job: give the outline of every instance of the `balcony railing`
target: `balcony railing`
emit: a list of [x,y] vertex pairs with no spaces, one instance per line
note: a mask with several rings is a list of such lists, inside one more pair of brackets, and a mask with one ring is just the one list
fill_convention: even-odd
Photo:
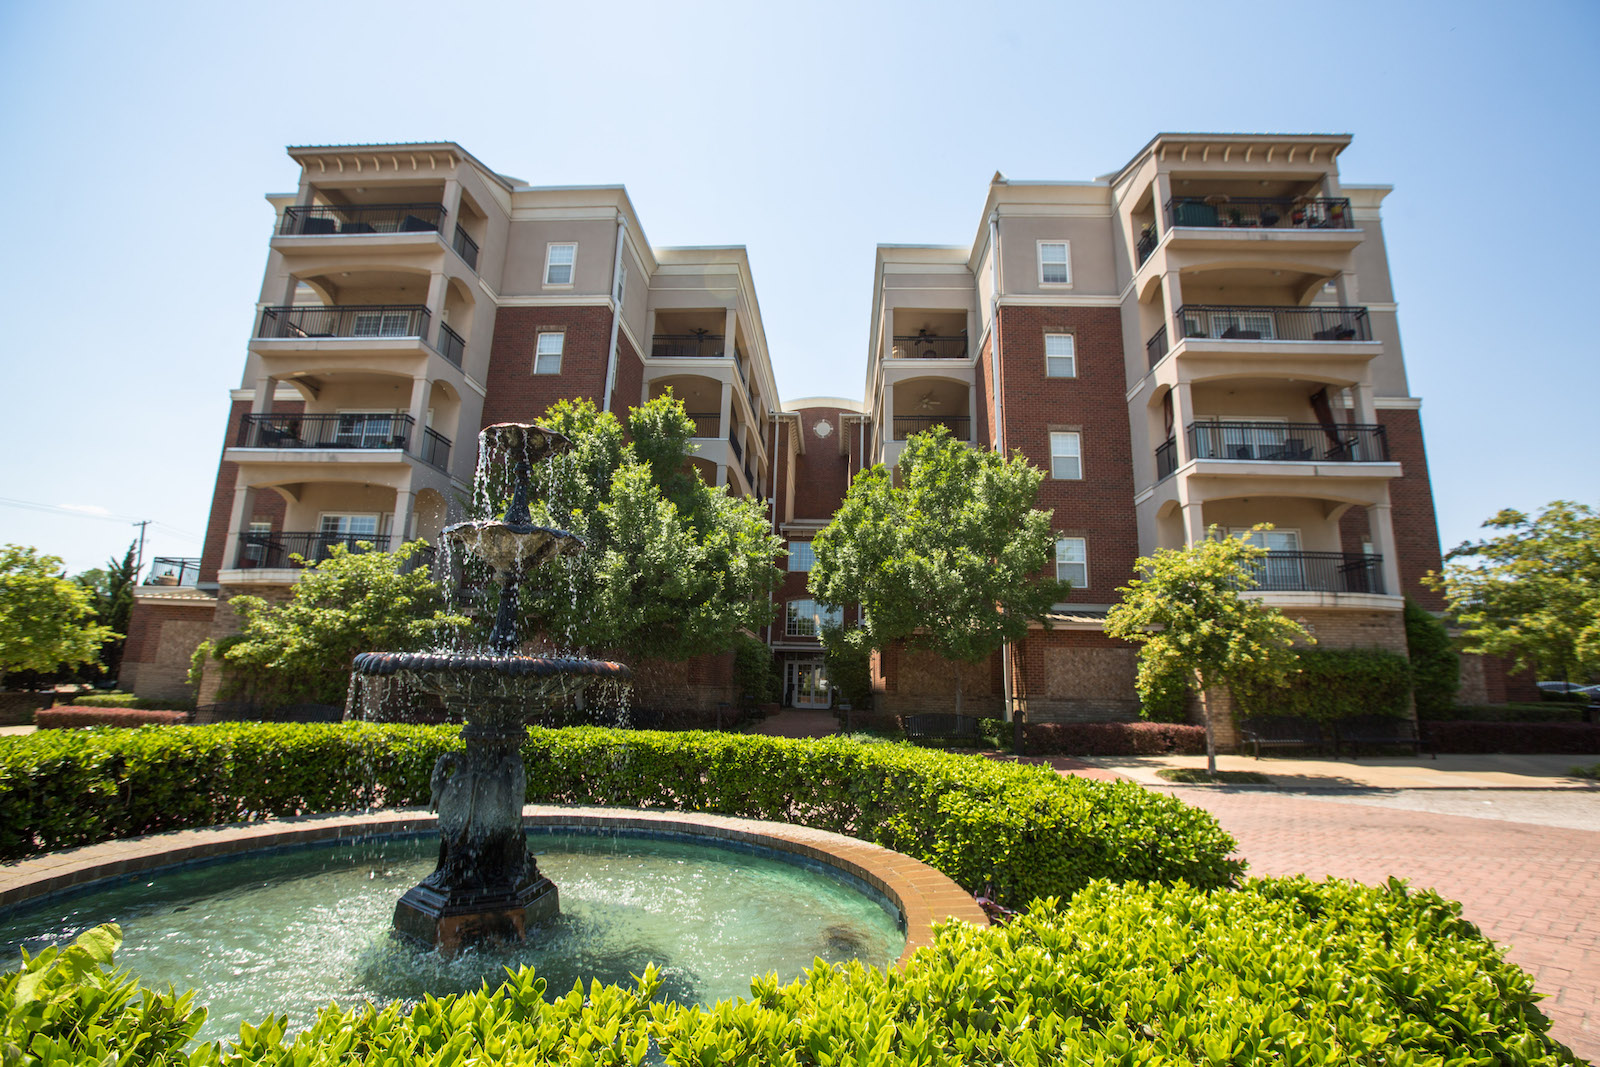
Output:
[[236,569],[277,569],[304,566],[290,557],[298,555],[307,563],[315,563],[330,558],[334,545],[344,545],[352,553],[388,550],[391,538],[385,535],[365,534],[342,534],[318,532],[279,532],[275,533],[243,533],[239,535],[238,553],[235,564]]
[[686,334],[657,334],[653,336],[651,354],[655,358],[712,358],[725,356],[725,339],[723,335],[690,333]]
[[1381,556],[1359,553],[1292,551],[1273,550],[1255,565],[1254,591],[1306,591],[1340,593],[1364,593],[1381,594],[1385,593]]
[[343,414],[249,414],[242,419],[236,443],[238,447],[292,449],[407,449],[413,421],[409,414],[348,413]]
[[734,432],[730,432],[728,438],[731,448],[736,460],[742,462],[744,457],[744,452],[743,447]]
[[1142,266],[1158,246],[1160,238],[1152,225],[1143,230],[1136,244],[1136,266]]
[[1169,351],[1167,326],[1163,325],[1147,340],[1146,348],[1149,368],[1153,369]]
[[279,235],[338,235],[439,232],[446,212],[441,204],[417,203],[397,204],[288,207],[284,210]]
[[1168,227],[1247,227],[1271,229],[1352,229],[1350,202],[1347,198],[1265,198],[1222,196],[1210,196],[1202,198],[1172,198],[1165,206],[1165,216]]
[[1372,337],[1367,309],[1363,307],[1308,307],[1197,305],[1186,304],[1177,311],[1176,321],[1183,337],[1195,339],[1319,341],[1370,341]]
[[1318,462],[1386,462],[1389,458],[1385,427],[1380,425],[1296,423],[1233,421],[1207,421],[1189,424],[1188,433],[1191,456],[1197,459]]
[[151,562],[151,567],[144,580],[144,585],[176,587],[195,586],[198,582],[201,559],[197,558],[157,557]]
[[891,358],[940,359],[956,359],[965,358],[967,354],[967,340],[965,336],[916,335],[912,336],[894,336]]
[[458,367],[462,366],[466,341],[445,323],[439,325],[438,348],[442,356],[449,362]]
[[1167,478],[1175,472],[1177,465],[1176,442],[1175,438],[1169,437],[1165,442],[1155,449],[1155,461],[1158,481]]
[[928,431],[937,426],[945,426],[956,440],[969,441],[970,418],[966,416],[953,416],[932,415],[928,416],[894,416],[892,427],[895,441],[906,440],[910,435]]
[[720,436],[719,430],[720,414],[716,412],[688,412],[688,416],[694,423],[695,428],[693,436],[697,438],[707,438],[714,439]]
[[443,471],[448,469],[450,453],[452,443],[450,439],[430,428],[424,426],[419,459]]
[[463,228],[459,223],[455,228],[452,247],[468,266],[475,271],[477,267],[479,246]]
[[426,333],[430,316],[427,308],[421,305],[338,305],[334,306],[291,306],[269,307],[263,309],[257,336],[263,339],[307,339],[338,338],[389,339],[422,338]]

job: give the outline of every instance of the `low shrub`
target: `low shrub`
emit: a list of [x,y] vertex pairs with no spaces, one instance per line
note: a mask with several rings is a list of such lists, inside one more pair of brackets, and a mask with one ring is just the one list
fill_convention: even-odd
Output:
[[1558,703],[1512,703],[1496,705],[1455,706],[1442,713],[1424,714],[1422,708],[1418,708],[1418,717],[1423,720],[1508,722],[1584,722],[1586,713],[1584,706]]
[[1593,780],[1600,780],[1600,762],[1590,766],[1577,766],[1572,768],[1570,772],[1572,776]]
[[53,693],[21,692],[0,692],[0,726],[27,725],[34,721],[34,715],[38,710],[49,707],[56,701]]
[[146,710],[194,711],[195,701],[187,699],[162,699],[140,698],[131,693],[120,692],[80,693],[66,702],[75,707],[124,708]]
[[1203,768],[1185,767],[1170,767],[1156,770],[1157,776],[1167,781],[1182,784],[1231,784],[1264,785],[1271,784],[1271,780],[1267,775],[1251,771],[1234,771],[1220,770],[1212,772]]
[[1233,689],[1238,717],[1279,716],[1307,718],[1326,722],[1354,716],[1381,715],[1407,717],[1411,704],[1411,672],[1405,657],[1377,649],[1296,649],[1298,670],[1285,686],[1263,687],[1236,684]]
[[1466,754],[1487,753],[1520,754],[1600,754],[1600,724],[1557,722],[1542,723],[1451,721],[1423,721],[1419,726],[1424,743],[1434,752]]
[[1453,704],[1460,684],[1460,660],[1447,629],[1442,621],[1408,597],[1404,606],[1404,621],[1413,686],[1415,704],[1419,717],[1443,718]]
[[[933,944],[894,970],[818,963],[800,979],[783,985],[773,976],[753,978],[750,996],[704,1008],[650,1003],[661,981],[653,966],[629,986],[580,986],[548,1001],[545,981],[525,968],[500,985],[405,1006],[328,1006],[310,1029],[288,1038],[280,1018],[244,1026],[237,1041],[184,1049],[196,1023],[187,996],[134,1000],[135,987],[97,956],[79,969],[29,962],[24,973],[0,979],[6,1039],[33,1042],[44,1062],[127,1062],[251,1065],[366,1062],[398,1065],[491,1062],[635,1067],[646,1060],[676,1064],[875,1064],[891,1067],[1064,1063],[1258,1063],[1575,1064],[1572,1053],[1550,1037],[1531,979],[1459,915],[1459,905],[1393,881],[1378,887],[1301,878],[1252,880],[1236,891],[1096,882],[1065,904],[1047,900],[1003,927],[945,923]],[[18,997],[14,992],[43,972],[42,996]],[[109,939],[105,926],[86,936]]]
[[1157,755],[1196,755],[1205,753],[1205,734],[1203,726],[1152,722],[1114,723],[1030,723],[1025,725],[1025,744],[1029,755],[1120,756]]
[[[528,801],[711,812],[807,825],[863,838],[927,862],[970,890],[992,884],[1002,901],[1025,903],[1036,896],[1069,895],[1095,878],[1169,880],[1212,886],[1228,883],[1243,866],[1228,859],[1235,844],[1209,814],[1132,784],[1060,777],[1046,768],[1014,765],[901,745],[861,745],[835,738],[810,741],[733,734],[624,731],[587,728],[531,731],[525,746]],[[155,727],[134,731],[54,731],[0,738],[0,858],[165,830],[315,812],[424,803],[436,757],[461,746],[457,729],[443,726],[239,723],[197,727]]]
[[79,729],[95,727],[135,727],[147,725],[174,725],[186,722],[189,717],[189,712],[173,710],[147,710],[123,707],[93,707],[59,706],[37,712],[35,716],[36,725],[40,730],[59,729]]

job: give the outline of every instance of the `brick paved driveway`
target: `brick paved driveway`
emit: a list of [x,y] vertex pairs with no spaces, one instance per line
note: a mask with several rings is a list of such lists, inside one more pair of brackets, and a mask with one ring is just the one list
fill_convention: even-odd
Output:
[[1534,975],[1537,989],[1548,996],[1540,1005],[1553,1022],[1552,1034],[1583,1057],[1600,1060],[1600,828],[1589,830],[1382,807],[1257,790],[1202,788],[1171,788],[1182,800],[1211,811],[1238,842],[1253,875],[1338,876],[1376,885],[1393,874],[1462,902],[1464,916],[1505,949],[1509,958]]

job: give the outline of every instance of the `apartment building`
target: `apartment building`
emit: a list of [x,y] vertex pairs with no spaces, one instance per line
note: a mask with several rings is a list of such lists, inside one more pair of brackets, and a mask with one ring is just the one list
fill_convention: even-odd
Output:
[[[472,479],[476,430],[492,422],[535,419],[555,399],[586,396],[616,413],[671,388],[696,420],[697,467],[707,481],[765,501],[791,552],[776,623],[764,635],[784,663],[786,700],[806,707],[828,701],[815,631],[829,616],[804,589],[810,544],[863,464],[896,462],[908,435],[941,424],[974,446],[1021,452],[1048,473],[1040,496],[1058,528],[1056,570],[1073,591],[1039,632],[963,678],[968,704],[996,714],[1024,705],[1032,720],[1134,716],[1133,648],[1103,636],[1103,617],[1140,554],[1271,521],[1259,596],[1303,620],[1324,646],[1404,649],[1403,596],[1441,607],[1417,579],[1441,562],[1418,409],[1406,378],[1379,212],[1388,187],[1343,183],[1337,166],[1347,135],[1159,135],[1117,172],[1083,182],[1015,182],[996,174],[968,246],[880,246],[876,254],[864,398],[778,399],[750,267],[742,248],[652,248],[622,187],[538,188],[494,172],[453,143],[290,148],[302,174],[296,192],[269,198],[277,218],[242,378],[234,393],[196,585],[141,589],[122,682],[144,695],[175,695],[194,643],[237,627],[228,601],[241,593],[284,599],[297,576],[291,552],[315,559],[333,544],[437,537]],[[875,678],[886,710],[935,706],[951,694],[951,666],[896,648],[884,653]],[[730,698],[727,663],[691,663],[675,681],[696,702]],[[1505,700],[1505,678],[1471,664],[1466,696]]]

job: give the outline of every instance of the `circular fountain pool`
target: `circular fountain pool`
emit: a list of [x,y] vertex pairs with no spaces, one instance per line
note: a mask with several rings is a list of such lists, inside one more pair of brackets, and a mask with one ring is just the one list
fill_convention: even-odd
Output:
[[0,950],[6,960],[69,939],[98,922],[119,921],[126,937],[117,959],[146,985],[196,989],[210,1012],[202,1038],[226,1037],[269,1013],[287,1014],[294,1029],[306,1025],[326,1003],[406,1001],[499,983],[506,967],[532,966],[548,980],[550,996],[565,993],[575,981],[626,982],[653,961],[663,974],[662,997],[701,1004],[748,993],[750,977],[773,972],[785,979],[797,976],[818,957],[833,963],[853,959],[881,967],[893,963],[907,943],[898,912],[881,895],[768,850],[606,832],[593,834],[537,832],[528,841],[540,864],[561,886],[562,912],[521,945],[469,950],[449,960],[394,937],[390,926],[397,896],[433,868],[438,839],[414,836],[297,847],[135,877],[121,885],[23,907],[0,920]]

